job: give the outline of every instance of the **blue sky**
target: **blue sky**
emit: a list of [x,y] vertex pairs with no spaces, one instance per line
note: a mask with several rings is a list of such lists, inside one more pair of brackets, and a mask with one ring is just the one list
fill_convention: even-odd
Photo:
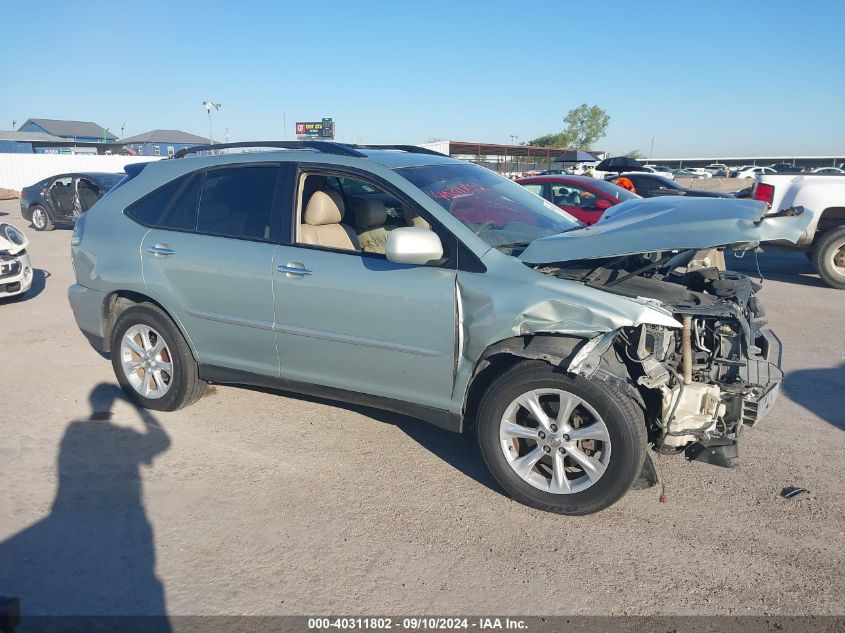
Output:
[[433,138],[509,143],[511,133],[523,140],[562,128],[565,112],[583,102],[599,105],[612,116],[607,133],[595,146],[618,153],[639,149],[648,154],[653,136],[655,157],[845,153],[845,71],[841,48],[845,1],[698,2],[553,2],[443,1],[273,2],[235,1],[53,2],[35,0],[3,6],[4,33],[0,43],[0,130],[33,117],[93,120],[118,133],[123,122],[127,136],[158,128],[175,128],[207,136],[208,125],[202,101],[209,98],[224,105],[214,116],[215,136],[219,141],[228,127],[231,140],[277,139],[293,135],[293,122],[331,116],[336,120],[339,140],[378,143],[418,143]]

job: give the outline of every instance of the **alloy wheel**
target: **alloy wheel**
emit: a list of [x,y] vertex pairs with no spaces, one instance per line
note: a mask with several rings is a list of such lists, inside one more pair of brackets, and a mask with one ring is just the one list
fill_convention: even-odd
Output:
[[42,208],[37,208],[33,210],[32,217],[32,222],[35,228],[39,230],[43,230],[46,226],[47,220],[46,213]]
[[509,465],[518,476],[537,489],[554,494],[574,494],[590,488],[603,476],[609,463],[611,452],[611,444],[607,426],[599,414],[584,400],[570,392],[559,389],[536,389],[519,395],[505,410],[500,422],[499,435],[501,449]]
[[170,389],[173,379],[172,355],[164,339],[155,329],[143,324],[131,326],[126,332],[121,341],[120,356],[121,364],[125,377],[136,392],[148,399],[157,399],[163,397]]

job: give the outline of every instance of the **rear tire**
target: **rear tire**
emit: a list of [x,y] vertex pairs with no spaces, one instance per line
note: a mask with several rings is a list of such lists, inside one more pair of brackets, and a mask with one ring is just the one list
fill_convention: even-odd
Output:
[[32,208],[31,215],[31,224],[36,231],[50,231],[54,229],[54,225],[47,211],[42,207],[37,205]]
[[152,304],[145,303],[128,308],[118,316],[111,335],[111,361],[119,384],[130,399],[140,407],[161,411],[173,411],[189,406],[201,398],[208,384],[199,378],[197,364],[185,339],[171,319],[162,309]]
[[824,233],[815,240],[813,251],[813,262],[822,280],[831,287],[839,289],[845,289],[845,226],[840,226]]
[[[616,502],[626,493],[640,473],[644,460],[647,437],[643,414],[631,399],[610,384],[567,374],[542,361],[523,361],[506,371],[492,383],[483,397],[477,419],[477,438],[482,455],[491,473],[512,498],[528,506],[555,513],[570,515],[585,515],[604,509]],[[530,414],[532,399],[540,403],[541,411]],[[537,415],[545,414],[548,428],[536,423]],[[532,456],[537,456],[539,450],[539,461],[527,468]],[[565,403],[569,403],[566,414],[559,415]]]

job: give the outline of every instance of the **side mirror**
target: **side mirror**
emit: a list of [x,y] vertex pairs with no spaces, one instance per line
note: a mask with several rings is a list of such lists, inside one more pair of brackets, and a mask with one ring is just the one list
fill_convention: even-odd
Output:
[[613,206],[611,202],[605,199],[599,199],[594,203],[592,208],[599,210],[606,210]]
[[402,227],[392,230],[388,234],[385,253],[388,260],[394,263],[423,265],[433,260],[437,260],[443,258],[443,248],[439,236],[429,229],[420,227]]

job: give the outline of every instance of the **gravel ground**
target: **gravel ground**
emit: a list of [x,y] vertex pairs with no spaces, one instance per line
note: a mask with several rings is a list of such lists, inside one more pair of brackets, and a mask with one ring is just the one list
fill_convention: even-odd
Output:
[[[659,488],[632,492],[606,512],[584,518],[566,518],[525,508],[506,498],[485,470],[472,440],[395,415],[265,391],[217,386],[195,406],[173,414],[140,413],[118,397],[110,363],[96,355],[77,329],[65,296],[73,275],[68,255],[70,231],[37,233],[20,220],[17,201],[0,202],[0,219],[27,229],[37,284],[26,299],[0,304],[0,396],[0,592],[20,595],[25,613],[314,614],[402,613],[407,614],[845,614],[843,488],[845,477],[845,338],[841,335],[845,292],[824,288],[801,254],[763,255],[759,262],[768,279],[761,295],[785,349],[786,391],[766,420],[743,435],[740,468],[728,470],[671,458],[656,460],[667,487],[668,503],[658,503]],[[785,501],[778,493],[789,484],[809,489],[809,494]]]

